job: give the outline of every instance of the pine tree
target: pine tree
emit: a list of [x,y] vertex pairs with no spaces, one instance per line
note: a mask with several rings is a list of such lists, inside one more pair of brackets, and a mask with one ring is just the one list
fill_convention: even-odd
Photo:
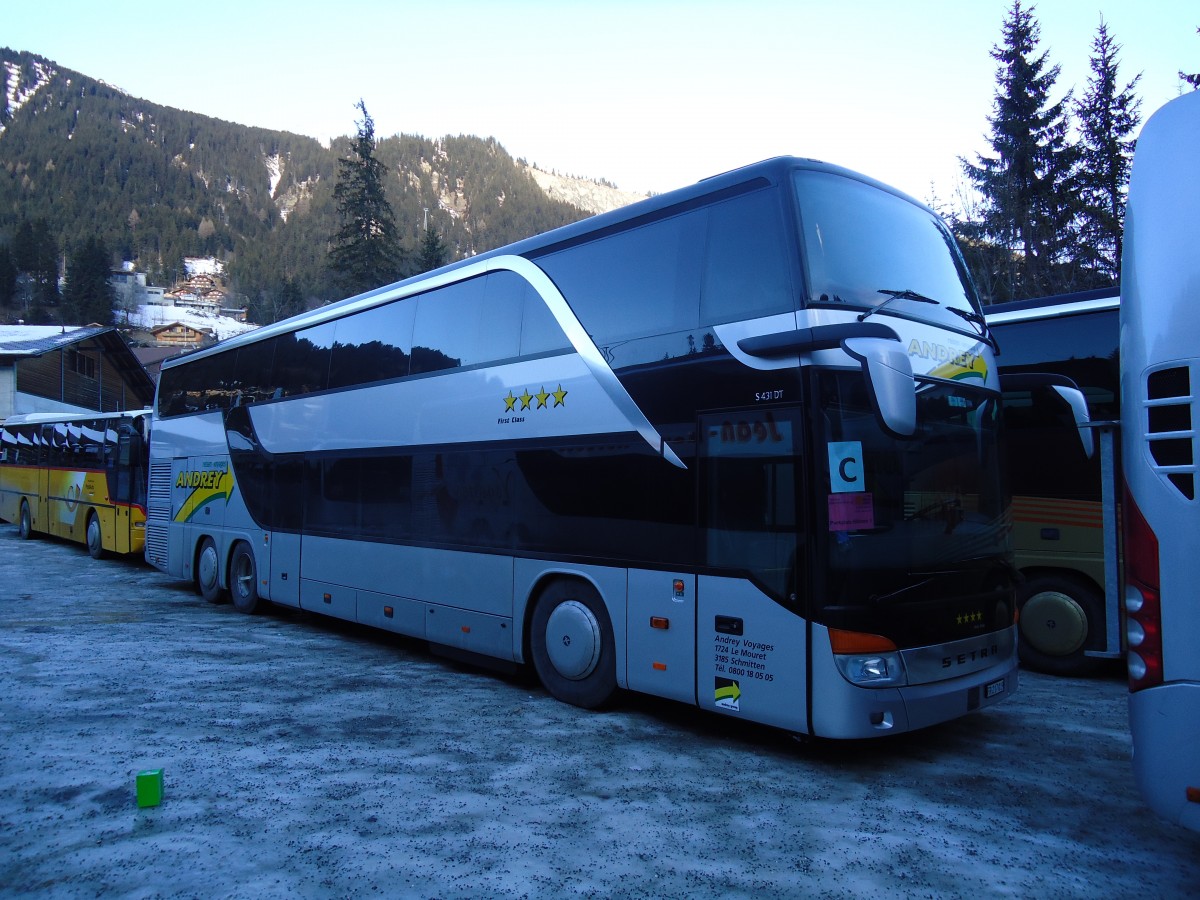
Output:
[[348,293],[355,294],[389,283],[400,277],[403,260],[393,211],[386,198],[384,183],[388,168],[375,157],[377,146],[374,136],[374,123],[361,99],[356,107],[363,115],[352,143],[351,156],[338,159],[338,180],[334,191],[340,227],[334,236],[328,260],[329,267],[340,279]]
[[1125,199],[1136,140],[1135,132],[1140,122],[1140,101],[1134,93],[1140,74],[1120,88],[1117,56],[1120,49],[1108,32],[1102,19],[1092,45],[1091,69],[1087,91],[1076,106],[1080,135],[1081,166],[1079,171],[1081,239],[1080,248],[1085,256],[1084,263],[1111,284],[1118,280],[1121,254]]
[[111,273],[109,252],[100,238],[90,237],[70,256],[67,264],[66,283],[63,299],[63,321],[79,324],[112,324],[115,295],[109,281]]
[[58,246],[45,219],[39,219],[31,223],[27,220],[22,221],[15,234],[12,246],[12,256],[18,272],[27,275],[26,287],[21,300],[26,309],[26,320],[31,324],[47,324],[55,321],[55,312],[60,299],[58,285],[59,261]]
[[1078,152],[1068,139],[1070,93],[1056,103],[1049,98],[1060,71],[1058,65],[1047,67],[1047,53],[1036,54],[1041,30],[1031,11],[1015,0],[1003,24],[1003,42],[994,47],[991,54],[998,64],[997,85],[993,114],[989,118],[992,131],[990,143],[995,156],[977,155],[978,166],[961,159],[966,174],[983,197],[982,219],[978,223],[980,236],[1005,248],[1006,271],[995,274],[999,295],[992,300],[1038,296],[1070,290],[1074,285],[1071,250],[1074,242],[1073,221],[1078,199],[1074,173]]
[[448,251],[440,236],[433,227],[429,226],[425,230],[418,260],[418,274],[438,268],[446,264],[448,260]]
[[[1191,86],[1193,90],[1200,90],[1200,73],[1186,74],[1181,69],[1178,73],[1180,80],[1181,80]],[[1200,28],[1197,29],[1197,34],[1200,34]]]
[[0,308],[7,310],[11,308],[16,296],[16,283],[17,269],[12,260],[12,256],[8,246],[0,246]]

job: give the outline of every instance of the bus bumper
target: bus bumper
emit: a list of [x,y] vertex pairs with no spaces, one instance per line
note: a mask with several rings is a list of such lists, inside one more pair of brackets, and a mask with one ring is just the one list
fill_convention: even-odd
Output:
[[[838,672],[831,651],[818,652],[816,648],[829,643],[819,638],[814,638],[814,698],[820,699],[813,708],[813,736],[825,738],[849,739],[877,737],[924,728],[994,705],[1017,691],[1018,685],[1018,661],[1015,649],[1015,628],[1001,633],[1004,652],[994,657],[995,661],[968,673],[925,683],[873,688],[852,684]],[[922,648],[926,656],[945,652],[957,645],[945,645],[937,648]],[[828,654],[828,660],[821,660],[819,656]]]
[[1136,692],[1130,695],[1130,721],[1134,751],[1133,761],[1136,782],[1150,809],[1172,822],[1200,832],[1200,682],[1174,682]]

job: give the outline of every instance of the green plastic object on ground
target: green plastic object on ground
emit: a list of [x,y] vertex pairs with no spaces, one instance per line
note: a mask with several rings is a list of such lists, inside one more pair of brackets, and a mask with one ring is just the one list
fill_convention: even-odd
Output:
[[163,769],[154,769],[139,772],[136,779],[137,804],[139,808],[158,806],[162,802],[163,788]]

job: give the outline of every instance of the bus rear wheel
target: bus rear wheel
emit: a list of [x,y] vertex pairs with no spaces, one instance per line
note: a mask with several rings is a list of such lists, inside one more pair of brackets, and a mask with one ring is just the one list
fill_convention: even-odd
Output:
[[245,614],[252,614],[258,609],[260,600],[257,588],[257,571],[253,551],[244,543],[240,543],[235,547],[230,564],[230,594],[234,608]]
[[214,541],[206,536],[201,544],[196,563],[196,581],[199,591],[205,600],[214,604],[223,602],[226,594],[220,585],[220,558]]
[[28,502],[22,498],[20,505],[18,524],[18,535],[23,540],[29,540],[33,535],[31,514]]
[[94,511],[89,513],[86,530],[86,542],[89,555],[94,559],[98,560],[104,558],[106,554],[103,544],[102,529],[97,515]]
[[1096,590],[1081,581],[1055,575],[1034,575],[1027,580],[1020,598],[1019,653],[1022,664],[1034,670],[1057,675],[1080,676],[1092,674],[1098,668],[1098,659],[1083,655],[1090,643],[1088,637],[1103,627],[1103,605]]
[[556,581],[543,591],[536,602],[530,626],[530,646],[534,667],[540,680],[550,694],[558,700],[587,709],[601,708],[616,692],[615,647],[612,627],[605,607],[596,590],[586,583],[574,581]]

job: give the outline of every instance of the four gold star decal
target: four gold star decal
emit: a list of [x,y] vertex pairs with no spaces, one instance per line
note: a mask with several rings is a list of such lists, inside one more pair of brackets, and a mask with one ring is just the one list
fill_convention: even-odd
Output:
[[[546,391],[544,385],[540,386],[537,393],[531,394],[528,388],[524,388],[521,395],[514,395],[511,389],[503,399],[506,413],[518,411],[517,403],[521,412],[529,410],[536,399],[535,409],[565,407],[565,399],[568,393],[559,383],[555,391]],[[552,398],[554,403],[549,403]]]

